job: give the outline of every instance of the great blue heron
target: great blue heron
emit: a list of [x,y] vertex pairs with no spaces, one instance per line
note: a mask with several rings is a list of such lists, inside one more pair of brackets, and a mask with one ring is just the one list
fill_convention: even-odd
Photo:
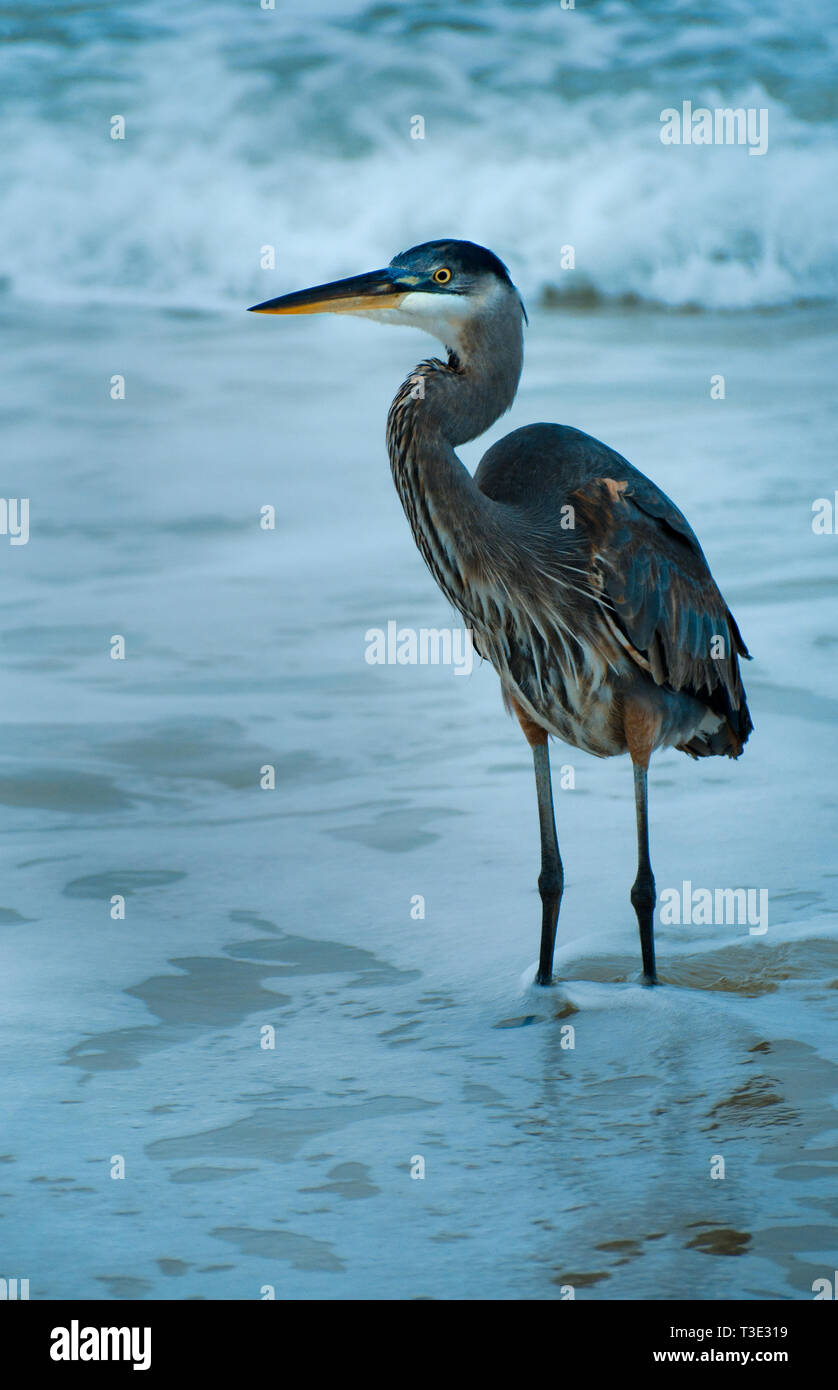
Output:
[[514,712],[533,751],[540,827],[542,924],[537,983],[551,984],[555,937],[564,879],[556,832],[549,763],[548,734],[603,758],[628,752],[633,762],[639,868],[630,895],[639,925],[644,983],[656,983],[653,917],[656,898],[648,840],[647,769],[652,750],[672,745],[696,758],[713,755],[739,756],[752,728],[737,659],[749,655],[686,518],[659,488],[612,449],[575,428],[541,423],[517,429],[489,448],[472,478],[453,449],[481,434],[513,404],[522,368],[525,309],[505,266],[491,251],[464,240],[436,240],[396,255],[387,268],[281,296],[252,307],[259,314],[348,313],[424,329],[444,343],[449,358],[424,360],[401,385],[388,415],[387,442],[393,477],[418,547],[441,589],[472,630],[475,649],[496,668],[508,710]]

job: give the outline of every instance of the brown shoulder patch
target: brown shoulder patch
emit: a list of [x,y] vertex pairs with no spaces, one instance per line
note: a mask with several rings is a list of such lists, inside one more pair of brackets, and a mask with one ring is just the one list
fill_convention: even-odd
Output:
[[625,496],[628,486],[627,482],[605,477],[593,479],[571,493],[571,498],[588,529],[595,546],[601,546],[606,543],[615,523],[614,505],[618,503],[625,503]]
[[628,485],[626,481],[618,481],[604,476],[603,478],[594,480],[605,486],[610,495],[611,499],[615,502],[623,500],[622,494],[626,491]]

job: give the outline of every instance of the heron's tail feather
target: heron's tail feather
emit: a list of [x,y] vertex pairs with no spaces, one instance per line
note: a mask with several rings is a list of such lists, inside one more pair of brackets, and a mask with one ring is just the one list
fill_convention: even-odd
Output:
[[744,693],[738,708],[727,702],[727,708],[723,711],[715,711],[722,715],[715,729],[706,731],[701,728],[686,742],[675,746],[695,759],[710,756],[727,756],[735,759],[740,756],[754,726]]

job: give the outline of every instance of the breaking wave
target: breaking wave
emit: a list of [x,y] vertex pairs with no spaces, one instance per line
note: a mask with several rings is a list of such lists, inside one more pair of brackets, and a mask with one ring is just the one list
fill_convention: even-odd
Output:
[[[838,24],[831,3],[729,0],[722,12],[703,14],[691,4],[585,0],[579,4],[428,0],[422,4],[310,1],[306,4],[206,0],[200,5],[53,2],[49,7],[14,4],[4,10],[0,82],[2,214],[0,229],[0,281],[8,294],[35,300],[124,299],[212,308],[262,298],[295,284],[378,266],[405,245],[441,236],[462,236],[488,244],[507,262],[526,297],[542,293],[735,310],[838,298],[838,145],[836,141]],[[742,145],[663,145],[660,112],[688,100],[696,106],[757,108],[768,112],[768,149],[756,159]],[[125,117],[125,139],[111,139],[112,116]]]

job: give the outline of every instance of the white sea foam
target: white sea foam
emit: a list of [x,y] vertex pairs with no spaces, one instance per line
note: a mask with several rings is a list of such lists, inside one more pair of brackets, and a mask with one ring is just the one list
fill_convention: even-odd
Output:
[[[838,34],[828,6],[734,6],[700,26],[685,11],[613,4],[607,16],[544,6],[442,4],[419,23],[408,7],[367,8],[358,0],[307,7],[305,15],[277,0],[276,11],[218,3],[175,9],[153,0],[139,7],[20,9],[16,39],[2,61],[4,215],[0,227],[0,275],[14,295],[36,299],[126,298],[211,307],[269,295],[310,279],[378,266],[404,245],[442,235],[463,236],[489,244],[507,259],[526,296],[544,288],[729,309],[838,297],[838,251],[832,231],[838,212],[838,147],[829,87]],[[745,147],[662,146],[660,111],[682,102],[768,109],[770,142],[764,159],[749,159]],[[110,140],[110,115],[126,116],[126,140]],[[260,247],[276,247],[276,270],[259,269]],[[424,140],[410,139],[410,118],[420,112],[426,121]],[[561,268],[561,247],[575,247],[576,269]]]

